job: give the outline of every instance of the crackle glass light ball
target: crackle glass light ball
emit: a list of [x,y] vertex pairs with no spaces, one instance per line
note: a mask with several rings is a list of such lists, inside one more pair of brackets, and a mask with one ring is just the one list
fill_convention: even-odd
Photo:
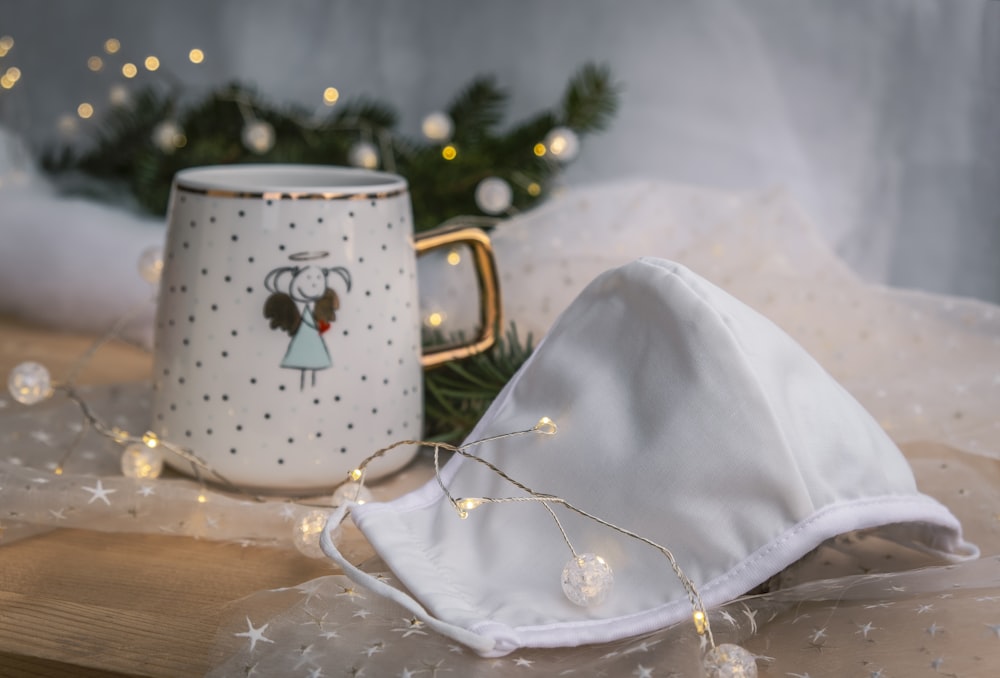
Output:
[[572,129],[565,127],[556,127],[549,132],[545,139],[544,143],[551,155],[561,161],[566,162],[572,161],[577,155],[579,151],[579,139],[576,133]]
[[112,105],[117,107],[124,106],[130,103],[131,98],[128,90],[124,85],[116,84],[111,87],[109,91],[109,100]]
[[183,131],[177,122],[170,120],[164,120],[156,125],[153,129],[152,134],[152,140],[155,146],[163,152],[169,154],[173,153],[176,149],[184,145],[186,139]]
[[264,154],[271,150],[275,144],[275,131],[272,125],[266,121],[254,120],[245,125],[242,130],[241,137],[243,145],[252,152],[258,154]]
[[320,510],[312,510],[299,519],[294,528],[293,541],[298,551],[309,558],[322,558],[326,556],[320,548],[320,536],[326,524],[328,517],[328,512]]
[[379,161],[379,156],[378,151],[374,144],[366,141],[360,141],[355,144],[349,149],[348,156],[349,163],[353,166],[368,169],[373,169],[377,168]]
[[152,284],[158,283],[161,277],[164,264],[162,247],[158,246],[151,246],[143,251],[140,255],[137,265],[139,273],[143,279]]
[[724,643],[709,650],[706,654],[703,662],[707,678],[756,678],[758,674],[755,656],[743,647],[734,644]]
[[156,479],[161,475],[164,463],[164,456],[159,447],[152,448],[143,443],[130,443],[124,450],[121,459],[121,467],[123,475],[130,478],[147,479]]
[[354,501],[361,504],[373,501],[374,498],[370,490],[366,487],[357,483],[347,482],[336,488],[331,497],[331,505],[335,507],[339,506],[346,501]]
[[604,559],[594,553],[585,553],[572,558],[565,566],[562,573],[562,587],[565,594],[570,601],[580,606],[587,607],[598,605],[605,600],[613,587],[614,579],[612,568]]
[[454,127],[452,119],[445,113],[441,111],[436,111],[428,115],[423,119],[421,128],[424,135],[428,140],[441,142],[448,141],[451,137]]
[[475,203],[485,213],[493,215],[505,212],[512,204],[513,193],[510,184],[502,178],[496,177],[487,177],[479,182],[475,190]]
[[50,373],[44,365],[34,362],[23,362],[14,367],[10,372],[7,383],[9,392],[16,401],[25,405],[33,405],[50,397],[53,392]]
[[75,115],[68,114],[64,114],[57,120],[57,129],[59,133],[66,137],[71,137],[75,135],[79,128],[79,122]]

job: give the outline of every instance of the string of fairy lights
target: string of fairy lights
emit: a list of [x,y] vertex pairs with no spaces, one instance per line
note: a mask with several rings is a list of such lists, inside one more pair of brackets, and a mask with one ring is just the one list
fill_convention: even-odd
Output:
[[[124,107],[130,105],[131,97],[128,82],[155,75],[179,86],[180,81],[169,69],[165,60],[154,54],[137,57],[129,57],[121,40],[112,37],[103,41],[98,52],[86,57],[86,69],[94,74],[112,78],[105,102],[90,98],[77,103],[74,112],[65,112],[58,117],[56,127],[63,136],[71,138],[80,133],[83,126],[99,117],[105,107]],[[383,129],[359,127],[352,130],[360,137],[348,150],[348,162],[354,166],[367,169],[381,168],[391,172],[395,171],[394,144],[392,134]],[[235,100],[244,122],[238,136],[242,144],[251,153],[262,155],[272,150],[278,141],[274,127],[257,116],[252,101],[242,97]],[[580,141],[576,132],[569,127],[557,126],[530,148],[534,156],[562,165],[576,159],[580,149]],[[513,207],[513,189],[506,179],[490,175],[476,185],[474,196],[476,205],[487,215],[511,215]],[[454,123],[444,111],[432,111],[421,121],[421,132],[427,140],[440,145],[440,158],[446,162],[457,160],[461,151],[452,141]],[[171,154],[188,145],[189,140],[186,132],[175,118],[166,117],[153,128],[150,141],[164,154]],[[324,85],[319,93],[318,113],[336,106],[341,98],[341,91],[333,85]],[[21,69],[13,65],[5,69],[0,66],[0,87],[10,90],[22,81]],[[201,47],[191,47],[186,54],[186,66],[198,68],[205,64],[208,57]],[[16,45],[12,36],[2,36],[0,40],[0,60],[5,57]],[[540,195],[543,187],[536,181],[528,180],[523,188],[533,197]],[[296,119],[299,125],[306,128],[318,126],[321,118],[317,115],[314,119]]]
[[[499,467],[469,451],[483,444],[516,435],[557,435],[557,424],[544,416],[531,428],[458,445],[407,439],[375,452],[349,473],[345,482],[334,488],[328,505],[361,504],[373,499],[364,483],[367,466],[392,450],[405,445],[424,445],[433,449],[434,477],[459,519],[467,519],[472,511],[482,506],[528,502],[537,503],[549,514],[571,555],[559,577],[565,597],[579,606],[597,607],[611,594],[615,579],[610,562],[598,553],[579,553],[554,508],[560,507],[660,551],[686,592],[692,611],[692,621],[706,651],[702,663],[709,678],[757,676],[755,656],[737,644],[715,644],[706,608],[694,583],[686,576],[668,548],[589,513],[558,496],[541,493],[512,478]],[[150,481],[161,477],[166,453],[172,453],[190,463],[194,476],[206,489],[205,478],[213,479],[226,489],[251,495],[226,479],[190,449],[161,438],[151,431],[135,435],[98,417],[74,385],[75,374],[96,350],[115,336],[122,322],[81,357],[65,384],[54,383],[46,366],[36,362],[22,362],[10,372],[7,384],[11,396],[24,406],[36,405],[60,392],[80,409],[83,426],[52,472],[62,476],[67,462],[87,430],[93,430],[121,446],[120,468],[124,476]],[[120,40],[109,37],[85,62],[91,73],[116,73],[108,91],[107,106],[128,106],[130,98],[127,82],[151,73],[172,78],[161,59],[152,53],[140,59],[127,60]],[[483,466],[524,493],[520,496],[496,497],[454,497],[440,475],[440,451],[444,450]],[[349,162],[356,167],[393,169],[393,142],[390,133],[361,127],[359,140],[349,150]],[[266,154],[277,142],[273,126],[257,117],[252,100],[235,98],[243,121],[239,140],[250,152]],[[324,557],[319,540],[326,526],[330,510],[315,508],[294,523],[292,539],[298,550],[309,557]],[[580,140],[572,129],[557,126],[531,148],[533,154],[562,164],[576,158]],[[486,177],[475,188],[475,204],[488,215],[509,214],[513,192],[509,182],[498,177]],[[439,144],[442,161],[455,161],[460,151],[451,141],[455,124],[445,112],[435,111],[422,118],[421,131],[428,140]],[[151,140],[162,153],[172,153],[189,143],[185,131],[170,117],[154,127]],[[74,112],[61,115],[56,126],[64,135],[75,135],[105,104],[80,101]],[[140,274],[148,283],[157,284],[164,264],[159,247],[144,251],[138,264]],[[23,73],[15,64],[7,67],[0,60],[0,89],[9,90],[20,84]],[[319,107],[334,107],[342,97],[336,86],[323,87]],[[195,68],[205,63],[207,57],[201,47],[190,48],[186,60]],[[15,46],[12,36],[1,36],[0,59],[5,59]],[[444,316],[438,311],[426,319],[428,326],[440,326]],[[461,255],[451,251],[447,263],[457,266]],[[537,183],[526,187],[533,196],[542,190]],[[207,501],[204,490],[197,500]]]
[[[716,644],[712,633],[707,610],[693,581],[687,577],[668,548],[579,508],[561,497],[537,491],[512,477],[495,464],[470,452],[476,447],[502,439],[533,434],[551,436],[558,435],[558,423],[544,415],[531,428],[493,436],[456,446],[441,442],[403,440],[376,451],[363,460],[332,493],[328,505],[335,507],[347,503],[346,519],[351,505],[371,501],[373,496],[364,483],[368,466],[397,448],[415,445],[427,446],[433,450],[434,477],[459,520],[468,519],[471,512],[483,506],[530,502],[539,504],[553,520],[560,536],[571,553],[559,577],[565,597],[576,605],[589,608],[600,605],[610,595],[614,585],[613,568],[606,558],[597,553],[579,553],[553,507],[561,507],[627,537],[641,542],[659,551],[666,559],[673,574],[684,587],[691,609],[691,620],[704,648],[703,665],[708,678],[757,677],[756,657],[741,646],[729,643]],[[80,408],[83,425],[52,473],[62,476],[69,458],[87,430],[92,430],[122,446],[121,467],[123,476],[152,481],[162,476],[166,451],[190,463],[195,478],[203,485],[198,502],[207,502],[206,478],[212,478],[228,490],[248,495],[261,502],[266,500],[242,489],[227,479],[190,449],[160,437],[150,430],[137,435],[104,421],[94,413],[73,383],[80,369],[100,347],[112,339],[129,316],[125,316],[108,335],[96,341],[71,370],[66,383],[55,384],[46,366],[36,362],[21,362],[10,371],[7,384],[11,396],[20,404],[30,406],[46,401],[59,391]],[[444,450],[481,465],[522,492],[521,496],[493,497],[454,497],[441,475],[440,454]],[[292,541],[302,554],[315,558],[324,557],[320,539],[327,528],[329,508],[313,508],[293,524]],[[163,267],[162,257],[148,250],[139,258],[139,273],[148,282],[157,283]]]

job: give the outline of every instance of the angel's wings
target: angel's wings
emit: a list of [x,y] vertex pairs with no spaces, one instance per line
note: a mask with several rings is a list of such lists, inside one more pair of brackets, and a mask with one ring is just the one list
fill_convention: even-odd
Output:
[[336,319],[336,310],[339,310],[340,305],[338,296],[332,289],[327,288],[321,298],[316,301],[315,308],[315,316],[318,321],[322,321],[328,323],[333,323]]
[[301,317],[296,303],[288,294],[281,292],[274,292],[266,299],[263,310],[265,318],[269,320],[271,329],[280,329],[293,336],[298,329],[301,322]]

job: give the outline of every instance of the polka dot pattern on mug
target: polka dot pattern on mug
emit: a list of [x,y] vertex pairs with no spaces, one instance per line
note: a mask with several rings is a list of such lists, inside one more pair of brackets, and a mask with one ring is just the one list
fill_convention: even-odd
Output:
[[[371,200],[270,200],[185,193],[186,201],[174,201],[157,317],[157,351],[153,413],[159,436],[180,441],[237,484],[266,488],[315,488],[336,484],[364,457],[401,436],[416,437],[421,427],[422,376],[415,268],[409,201],[405,193]],[[393,471],[392,461],[375,471]]]

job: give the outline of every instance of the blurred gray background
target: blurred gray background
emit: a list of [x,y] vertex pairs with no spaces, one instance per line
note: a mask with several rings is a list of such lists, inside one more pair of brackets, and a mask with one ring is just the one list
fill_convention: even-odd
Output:
[[[273,101],[297,101],[318,108],[323,87],[336,86],[345,98],[363,94],[390,102],[401,114],[401,131],[416,134],[423,115],[442,108],[468,78],[491,72],[513,93],[510,121],[556,103],[569,76],[588,59],[608,63],[624,89],[622,108],[608,133],[589,139],[565,178],[574,185],[646,176],[740,191],[781,186],[787,188],[841,256],[867,279],[1000,302],[1000,3],[979,0],[573,0],[482,2],[471,0],[265,1],[257,0],[0,0],[0,34],[15,37],[15,47],[0,63],[21,68],[23,78],[13,90],[0,91],[0,123],[38,144],[57,136],[57,120],[85,100],[101,109],[114,82],[136,88],[147,74],[126,83],[116,71],[120,64],[153,54],[195,93],[231,80],[256,83]],[[102,73],[90,73],[85,64],[109,36],[121,40],[122,50]],[[185,57],[192,46],[204,49],[206,62],[194,67]]]

